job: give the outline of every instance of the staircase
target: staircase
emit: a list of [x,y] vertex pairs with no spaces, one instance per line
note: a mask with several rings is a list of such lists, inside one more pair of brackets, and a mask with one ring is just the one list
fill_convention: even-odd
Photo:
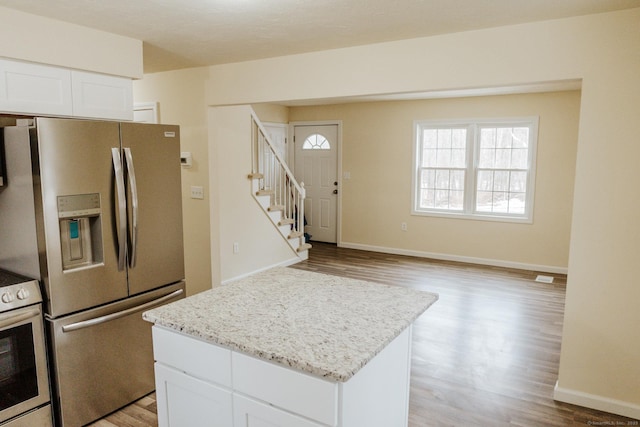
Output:
[[302,259],[308,259],[308,251],[312,246],[305,241],[304,228],[304,208],[305,192],[303,183],[298,183],[284,161],[274,147],[266,131],[253,111],[252,112],[251,124],[252,128],[252,170],[248,177],[252,180],[251,191],[256,201],[294,252]]

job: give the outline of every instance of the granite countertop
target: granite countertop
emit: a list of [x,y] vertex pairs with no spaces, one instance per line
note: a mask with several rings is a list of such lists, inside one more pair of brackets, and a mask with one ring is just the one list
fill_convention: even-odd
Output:
[[283,267],[278,267],[189,297],[184,299],[143,313],[143,318],[158,325],[240,352],[297,369],[333,381],[347,381],[438,299],[438,295],[399,286],[391,286]]

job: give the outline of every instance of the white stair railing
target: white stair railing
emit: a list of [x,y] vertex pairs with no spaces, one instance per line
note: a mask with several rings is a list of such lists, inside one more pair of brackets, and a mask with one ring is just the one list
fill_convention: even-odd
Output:
[[304,209],[305,191],[303,183],[298,183],[282,157],[274,147],[266,131],[257,117],[252,111],[251,123],[252,129],[252,172],[250,177],[259,180],[259,187],[257,195],[271,195],[270,211],[280,210],[282,214],[281,225],[288,224],[292,225],[291,237],[299,237],[304,244]]

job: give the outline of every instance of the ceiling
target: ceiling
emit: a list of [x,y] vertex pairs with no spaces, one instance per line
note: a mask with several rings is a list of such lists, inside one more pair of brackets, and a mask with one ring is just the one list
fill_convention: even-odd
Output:
[[145,73],[258,59],[322,50],[471,30],[640,7],[640,0],[143,0],[0,0],[1,6],[143,40]]

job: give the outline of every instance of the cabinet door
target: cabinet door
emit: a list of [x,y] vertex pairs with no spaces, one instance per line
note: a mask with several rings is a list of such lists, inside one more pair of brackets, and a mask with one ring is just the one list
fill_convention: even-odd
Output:
[[232,426],[233,419],[232,402],[232,392],[214,385],[192,377],[157,362],[155,366],[158,423],[159,427]]
[[133,120],[133,99],[132,80],[127,78],[77,71],[73,71],[71,75],[73,96],[73,115],[79,117],[124,120]]
[[5,60],[0,60],[0,112],[22,113],[34,115],[72,116],[71,78],[71,74],[69,70],[50,66]]
[[234,427],[322,427],[323,425],[295,415],[237,394],[233,394],[233,411]]

